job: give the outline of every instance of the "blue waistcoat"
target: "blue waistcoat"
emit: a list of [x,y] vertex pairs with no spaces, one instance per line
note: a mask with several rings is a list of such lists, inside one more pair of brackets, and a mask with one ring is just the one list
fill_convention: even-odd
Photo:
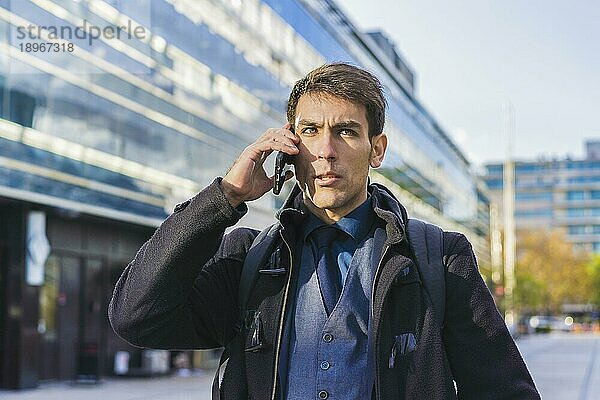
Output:
[[[340,228],[353,234],[360,233],[362,237],[351,257],[339,257],[340,268],[345,279],[341,296],[331,315],[327,317],[316,274],[314,255],[310,246],[303,246],[295,301],[286,324],[286,337],[290,340],[284,347],[287,356],[283,380],[285,389],[282,394],[287,399],[370,399],[374,379],[374,338],[370,338],[371,293],[374,275],[379,259],[380,245],[385,239],[385,229],[377,229],[376,218],[370,209],[365,214],[365,207],[359,207],[356,211],[363,217],[363,221],[341,221]],[[309,225],[305,232],[315,228]],[[362,205],[371,207],[370,201]]]

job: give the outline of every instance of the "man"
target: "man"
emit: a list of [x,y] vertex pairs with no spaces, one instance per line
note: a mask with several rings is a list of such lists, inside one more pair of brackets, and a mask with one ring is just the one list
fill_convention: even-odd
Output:
[[[244,150],[224,178],[219,178],[189,201],[180,205],[138,252],[117,283],[108,313],[115,332],[134,345],[168,349],[195,349],[225,346],[229,357],[221,382],[220,399],[455,399],[530,399],[539,397],[529,373],[494,304],[478,270],[470,244],[462,234],[443,232],[443,247],[446,293],[444,323],[437,323],[431,298],[423,283],[406,236],[407,212],[383,185],[368,185],[368,168],[381,166],[388,143],[384,132],[385,102],[379,81],[368,72],[347,64],[339,63],[321,66],[296,83],[289,97],[286,126],[268,130]],[[280,226],[274,247],[268,251],[266,266],[257,267],[247,304],[240,305],[239,292],[243,263],[258,231],[240,227],[224,236],[225,229],[235,224],[247,210],[246,202],[258,199],[274,186],[262,167],[266,157],[275,150],[293,156],[297,184],[277,216]]]

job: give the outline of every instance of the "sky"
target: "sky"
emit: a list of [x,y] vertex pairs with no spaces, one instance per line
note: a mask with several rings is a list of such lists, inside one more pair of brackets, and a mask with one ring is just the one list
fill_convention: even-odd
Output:
[[507,141],[505,137],[503,104],[510,104],[514,113],[514,131],[513,158],[525,160],[570,156],[575,159],[584,157],[584,141],[591,139],[600,140],[600,2],[592,0],[572,1],[545,0],[468,0],[454,1],[432,0],[336,0],[339,6],[359,29],[366,31],[381,29],[394,41],[399,52],[416,73],[416,96],[476,167],[486,162],[503,160],[507,153]]

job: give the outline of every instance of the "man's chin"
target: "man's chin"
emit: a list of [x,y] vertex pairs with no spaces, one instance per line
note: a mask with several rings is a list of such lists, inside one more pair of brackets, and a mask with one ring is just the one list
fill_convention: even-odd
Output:
[[336,209],[343,205],[343,201],[337,196],[333,193],[324,193],[320,191],[314,195],[311,199],[311,201],[316,208],[323,209]]

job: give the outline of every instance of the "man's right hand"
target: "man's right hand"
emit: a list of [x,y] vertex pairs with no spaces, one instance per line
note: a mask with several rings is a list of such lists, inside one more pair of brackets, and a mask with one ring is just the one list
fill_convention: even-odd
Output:
[[[288,122],[281,128],[271,128],[264,132],[256,141],[245,148],[221,182],[221,186],[225,196],[231,205],[235,207],[244,202],[257,199],[273,188],[274,176],[268,177],[263,167],[264,160],[274,151],[280,151],[292,155],[297,155],[299,151],[297,145],[300,141],[299,137],[290,130],[291,126]],[[286,181],[294,175],[290,170],[286,175]]]

